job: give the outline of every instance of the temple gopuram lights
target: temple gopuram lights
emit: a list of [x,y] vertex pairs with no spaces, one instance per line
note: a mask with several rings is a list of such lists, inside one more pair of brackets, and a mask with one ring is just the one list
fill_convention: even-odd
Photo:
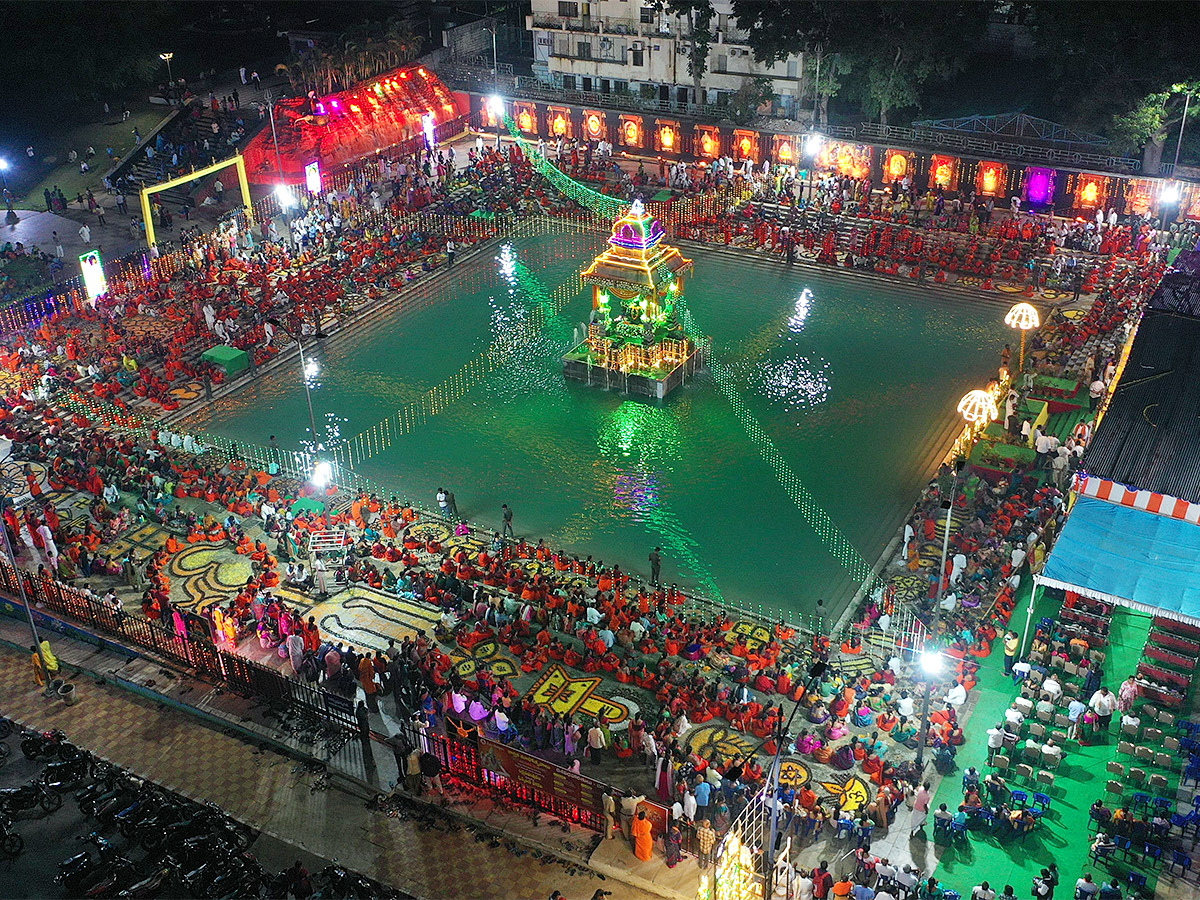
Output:
[[664,232],[661,224],[646,212],[640,199],[613,226],[608,248],[598,255],[580,277],[593,288],[593,308],[586,339],[562,357],[565,376],[591,384],[661,399],[683,384],[703,363],[703,349],[687,337],[676,310],[684,294],[684,275],[692,271],[693,261],[682,256],[677,248],[663,243]]

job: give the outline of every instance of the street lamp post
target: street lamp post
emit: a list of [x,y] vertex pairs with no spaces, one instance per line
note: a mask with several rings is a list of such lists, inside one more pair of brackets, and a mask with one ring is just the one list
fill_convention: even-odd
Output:
[[[17,583],[18,595],[27,615],[27,620],[33,640],[35,651],[39,660],[45,680],[45,696],[51,697],[50,678],[46,665],[40,637],[32,612],[32,599],[26,594],[24,575],[18,566],[6,526],[0,521],[0,532],[3,536],[4,554],[10,565]],[[0,496],[0,514],[11,503],[6,486]],[[8,460],[11,456],[12,451],[10,446],[9,452],[0,463]]]
[[164,61],[165,61],[168,69],[168,76],[169,80],[173,85],[173,76],[171,66],[171,61],[175,53],[171,52],[164,52],[159,54],[159,58]]
[[267,104],[271,123],[273,143],[277,160],[277,169],[281,185],[285,183],[282,166],[281,154],[278,142],[275,119],[275,100],[272,91],[266,91],[264,98]]
[[1014,305],[1006,315],[1004,320],[1006,324],[1021,331],[1021,339],[1019,363],[1019,372],[1023,371],[1026,336],[1027,331],[1040,325],[1040,319],[1037,309],[1028,303],[1021,302]]
[[[919,771],[924,765],[924,754],[928,733],[933,679],[940,669],[940,651],[931,650],[930,645],[938,642],[942,596],[952,520],[953,502],[961,476],[966,464],[964,459],[955,460],[954,476],[947,496],[942,499],[941,507],[945,512],[944,529],[940,567],[936,573],[937,581],[930,631],[926,641],[926,651],[922,654],[921,663],[925,676],[916,762]],[[999,412],[993,397],[985,391],[975,390],[964,396],[958,406],[958,411],[968,423],[973,424],[994,419]]]
[[1171,177],[1175,178],[1175,172],[1178,167],[1182,143],[1190,102],[1191,90],[1185,91],[1185,104],[1181,120],[1179,136],[1177,143]]
[[3,190],[6,207],[6,223],[12,225],[20,221],[13,207],[13,200],[7,179],[7,171],[9,167],[9,163],[6,159],[0,158],[0,176],[3,180]]
[[498,95],[493,94],[488,99],[488,106],[495,121],[497,130],[496,137],[496,147],[498,151],[501,143],[501,137],[503,125],[504,107],[504,100]]

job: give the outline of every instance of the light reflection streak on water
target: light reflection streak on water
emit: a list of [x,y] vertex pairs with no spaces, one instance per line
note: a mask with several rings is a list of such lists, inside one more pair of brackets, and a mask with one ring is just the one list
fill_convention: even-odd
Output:
[[598,450],[614,465],[613,495],[615,508],[628,512],[630,518],[658,536],[661,544],[670,556],[686,566],[711,597],[720,601],[723,596],[710,571],[702,559],[700,546],[662,497],[662,470],[670,471],[682,455],[682,441],[678,423],[667,409],[632,400],[626,400],[613,410],[597,437]]
[[[736,370],[714,357],[708,360],[708,369],[720,391],[730,404],[734,413],[764,460],[771,467],[784,490],[836,560],[843,565],[856,581],[862,582],[870,577],[872,568],[836,526],[827,512],[806,487],[753,414],[737,386]],[[684,301],[679,302],[681,320],[687,333],[698,339],[702,334]]]
[[788,329],[796,335],[803,331],[806,319],[811,311],[813,303],[813,294],[810,289],[804,288],[796,302],[794,310],[788,321]]

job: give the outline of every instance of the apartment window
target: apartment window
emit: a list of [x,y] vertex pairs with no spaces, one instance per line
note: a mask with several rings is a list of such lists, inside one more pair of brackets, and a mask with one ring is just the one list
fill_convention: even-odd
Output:
[[559,17],[568,18],[578,17],[579,13],[579,6],[578,2],[567,2],[567,0],[559,0],[558,7],[558,13]]
[[787,61],[787,77],[793,79],[798,77],[798,61],[794,58]]
[[633,49],[631,53],[632,57],[632,65],[636,67],[640,67],[644,66],[644,50],[639,48],[640,49]]
[[576,87],[576,77],[572,74],[562,74],[562,87],[566,90],[574,90]]
[[652,7],[642,7],[640,11],[640,22],[643,24],[653,24],[655,20],[655,14],[656,10]]
[[577,51],[576,58],[584,60],[588,60],[592,58],[592,46],[590,41],[577,41]]
[[728,58],[726,54],[718,54],[716,63],[715,72],[718,73],[724,73],[728,71]]

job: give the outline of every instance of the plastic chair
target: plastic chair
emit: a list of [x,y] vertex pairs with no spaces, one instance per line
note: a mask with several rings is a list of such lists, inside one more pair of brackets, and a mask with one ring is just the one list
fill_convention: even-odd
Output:
[[951,821],[950,828],[950,835],[952,842],[956,842],[961,839],[965,843],[968,839],[967,826],[965,822],[959,822]]
[[1147,860],[1151,860],[1154,864],[1158,865],[1162,863],[1163,852],[1163,848],[1157,845],[1145,841],[1142,857],[1143,866]]
[[1022,807],[1026,807],[1028,804],[1028,796],[1027,792],[1019,790],[1011,790],[1011,802],[1014,806],[1018,804]]
[[1091,851],[1091,859],[1093,864],[1099,866],[1102,862],[1106,864],[1113,862],[1114,848],[1108,847],[1096,848]]
[[1033,807],[1035,810],[1039,808],[1043,811],[1047,811],[1051,807],[1052,799],[1044,793],[1039,792],[1035,792],[1033,798]]
[[1142,792],[1134,792],[1131,799],[1131,806],[1135,808],[1145,806],[1149,806],[1151,799],[1149,794]]
[[1131,870],[1127,875],[1127,881],[1131,888],[1135,890],[1145,890],[1147,887],[1147,879],[1145,875]]
[[842,821],[840,820],[837,825],[837,829],[835,837],[838,840],[849,837],[854,831],[856,827],[853,822]]
[[874,826],[868,824],[858,826],[858,847],[862,848],[871,844]]
[[1190,856],[1182,851],[1176,849],[1172,851],[1172,858],[1167,867],[1167,871],[1173,871],[1176,867],[1180,867],[1180,874],[1185,875],[1191,869],[1192,863]]
[[934,827],[933,836],[935,843],[938,842],[939,837],[949,837],[949,826],[950,820],[934,817]]
[[1170,813],[1173,809],[1174,804],[1172,800],[1166,797],[1160,797],[1162,796],[1153,798],[1153,804],[1156,810]]

